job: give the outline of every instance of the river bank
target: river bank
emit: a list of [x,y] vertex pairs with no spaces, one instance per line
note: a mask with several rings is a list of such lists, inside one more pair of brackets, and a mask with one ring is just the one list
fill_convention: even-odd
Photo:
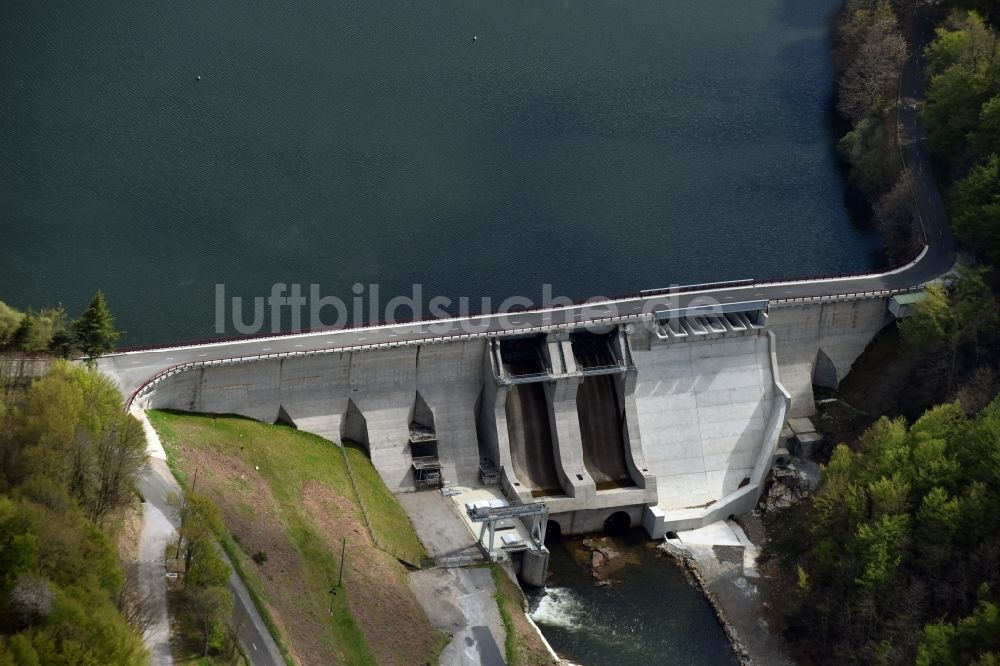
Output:
[[693,585],[704,595],[726,634],[737,660],[742,664],[789,666],[795,662],[788,655],[787,646],[768,621],[769,611],[767,580],[757,570],[757,557],[766,537],[759,516],[751,514],[740,518],[739,522],[732,520],[715,523],[702,529],[679,533],[677,537],[665,540],[658,548],[674,559],[689,575]]

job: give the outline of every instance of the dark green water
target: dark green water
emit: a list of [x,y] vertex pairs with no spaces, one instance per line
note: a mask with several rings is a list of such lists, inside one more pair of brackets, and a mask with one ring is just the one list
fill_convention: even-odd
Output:
[[706,600],[689,584],[682,571],[672,562],[645,546],[648,541],[643,530],[632,530],[627,537],[614,539],[614,547],[631,561],[611,576],[613,583],[606,587],[597,587],[588,568],[580,565],[570,554],[570,549],[580,547],[577,539],[550,544],[549,577],[545,589],[528,592],[532,617],[556,652],[570,661],[588,666],[611,664],[618,666],[645,666],[652,664],[687,666],[722,666],[737,663],[723,631]]
[[879,261],[874,234],[851,223],[830,125],[829,23],[839,0],[702,0],[318,1],[283,3],[246,0],[123,2],[13,0],[5,5],[0,28],[0,298],[20,307],[61,301],[78,312],[95,289],[104,288],[131,343],[212,335],[215,283],[226,283],[229,295],[266,296],[274,282],[322,284],[322,293],[349,297],[352,283],[379,283],[383,300],[422,282],[424,294],[502,298],[515,293],[538,299],[543,282],[568,296],[612,295],[676,283],[868,269]]

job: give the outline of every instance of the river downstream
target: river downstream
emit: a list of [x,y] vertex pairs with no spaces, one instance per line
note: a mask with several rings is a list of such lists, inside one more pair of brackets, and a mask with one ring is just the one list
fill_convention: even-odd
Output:
[[558,654],[584,666],[670,664],[690,666],[737,664],[722,628],[707,601],[689,582],[684,573],[672,560],[658,553],[642,530],[633,529],[626,536],[613,539],[613,546],[621,555],[607,586],[596,586],[589,567],[590,551],[584,548],[582,539],[573,538],[550,544],[549,577],[545,589],[527,591],[531,616]]

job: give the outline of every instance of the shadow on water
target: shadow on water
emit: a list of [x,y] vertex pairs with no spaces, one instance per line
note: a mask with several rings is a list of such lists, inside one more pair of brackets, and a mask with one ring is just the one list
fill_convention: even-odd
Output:
[[607,538],[626,563],[612,573],[610,586],[598,587],[586,562],[590,557],[580,537],[549,541],[551,556],[546,588],[528,592],[531,616],[557,653],[579,664],[736,664],[725,635],[707,601],[689,582],[685,575],[673,561],[659,553],[641,530],[633,529]]
[[832,28],[838,10],[841,5],[840,0],[821,0],[810,2],[802,2],[798,0],[781,0],[778,4],[776,15],[779,21],[784,24],[801,28],[821,28],[828,29]]
[[[836,110],[835,61],[833,54],[836,24],[840,2],[829,0],[807,3],[783,0],[778,4],[776,15],[780,22],[800,28],[814,31],[812,35],[792,42],[778,53],[780,80],[776,87],[791,139],[807,144],[818,140],[833,147],[851,129],[850,125]],[[839,176],[836,188],[841,194],[840,198],[852,229],[870,236],[867,251],[872,268],[885,268],[889,261],[876,236],[871,207],[863,193],[849,182],[849,166],[836,151],[829,151],[824,158],[830,162],[829,172]],[[821,119],[817,126],[814,119]]]
[[[661,284],[865,270],[873,239],[848,223],[830,142],[824,139],[815,101],[829,92],[829,23],[842,0],[726,0],[710,3],[637,0],[624,7],[596,0],[567,3],[440,2],[303,3],[292,13],[267,3],[182,1],[177,3],[113,3],[94,11],[88,3],[67,3],[64,12],[39,12],[29,3],[14,3],[0,26],[0,53],[9,64],[0,133],[5,241],[0,247],[0,292],[19,308],[61,301],[74,311],[100,286],[115,305],[124,345],[294,327],[288,309],[265,308],[257,325],[253,303],[280,284],[318,285],[321,294],[352,302],[354,284],[365,286],[363,312],[303,314],[302,326],[381,319],[389,297],[411,295],[419,282],[425,315],[432,296],[469,297],[473,311],[489,296],[494,307],[511,294],[540,300],[542,283],[571,298],[620,294]],[[790,72],[780,51],[801,40],[803,63]],[[62,253],[53,261],[52,238],[61,238]],[[224,285],[226,298],[217,304],[215,285]],[[239,315],[230,297],[244,298]]]

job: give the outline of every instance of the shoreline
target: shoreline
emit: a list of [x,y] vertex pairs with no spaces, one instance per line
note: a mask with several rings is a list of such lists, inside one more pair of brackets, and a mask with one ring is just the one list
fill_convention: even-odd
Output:
[[704,574],[701,570],[696,559],[690,553],[680,550],[665,541],[658,548],[671,557],[676,564],[683,570],[694,588],[698,590],[709,604],[725,634],[736,659],[743,666],[751,666],[755,663],[749,650],[740,638],[736,629],[729,620],[722,605],[709,588]]
[[716,523],[708,527],[679,534],[680,539],[667,539],[657,548],[671,557],[684,571],[692,584],[707,601],[724,632],[737,662],[744,666],[757,665],[791,666],[795,662],[789,657],[788,645],[781,636],[772,632],[766,620],[763,580],[756,567],[760,546],[750,540],[740,523],[732,520]]

